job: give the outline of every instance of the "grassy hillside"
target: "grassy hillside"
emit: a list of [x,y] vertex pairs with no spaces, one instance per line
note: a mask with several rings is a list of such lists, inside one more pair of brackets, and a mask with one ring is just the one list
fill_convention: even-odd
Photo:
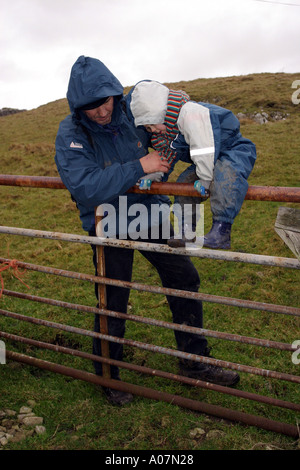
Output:
[[[223,449],[296,449],[295,441],[288,437],[210,417],[162,403],[139,398],[121,410],[108,405],[101,391],[94,386],[25,365],[9,362],[6,366],[0,365],[0,408],[18,409],[29,400],[36,400],[36,413],[45,418],[46,434],[42,436],[33,435],[20,443],[8,443],[6,449],[149,449],[172,450]],[[299,186],[300,140],[300,105],[293,105],[291,99],[293,81],[300,78],[300,74],[260,74],[247,76],[197,80],[168,84],[171,88],[184,89],[192,99],[211,102],[245,115],[241,122],[242,133],[257,144],[258,159],[249,180],[250,185]],[[54,142],[59,123],[69,113],[67,101],[63,99],[32,110],[0,118],[0,152],[1,174],[58,176],[54,161]],[[299,307],[299,271],[238,263],[192,259],[201,276],[201,292],[269,303]],[[0,187],[2,225],[83,234],[76,208],[66,190],[55,190]],[[291,343],[299,338],[299,322],[296,317],[205,303],[204,327],[209,329]],[[278,208],[282,205],[298,208],[297,204],[245,201],[233,228],[232,251],[290,257],[294,256],[273,230]],[[90,246],[53,241],[0,235],[0,256],[15,258],[26,262],[86,273],[94,273]],[[261,404],[130,372],[124,371],[122,376],[126,381],[288,423],[296,424],[300,417],[290,411]],[[7,270],[3,275],[5,288],[80,304],[95,306],[94,292],[92,284],[27,271],[23,277],[30,291]],[[247,365],[299,375],[299,366],[292,364],[290,353],[228,341],[210,339],[213,357]],[[93,329],[93,316],[2,296],[0,308],[88,329]],[[1,330],[67,346],[91,352],[91,339],[0,317]],[[259,394],[299,403],[299,386],[290,382],[241,373],[240,389]],[[132,291],[130,298],[130,313],[170,321],[170,311],[163,296]],[[126,337],[152,344],[175,348],[173,332],[127,322]],[[175,358],[126,347],[124,361],[177,373],[177,363]],[[32,346],[7,341],[8,349],[93,372],[93,365],[88,361],[40,350]],[[137,252],[133,280],[143,283],[161,285],[156,273]],[[268,122],[259,125],[254,119],[255,113],[268,113]],[[210,228],[211,216],[208,200],[205,204],[205,228]],[[185,166],[181,163],[171,177],[174,181]],[[205,434],[191,433],[196,428],[204,429]]]

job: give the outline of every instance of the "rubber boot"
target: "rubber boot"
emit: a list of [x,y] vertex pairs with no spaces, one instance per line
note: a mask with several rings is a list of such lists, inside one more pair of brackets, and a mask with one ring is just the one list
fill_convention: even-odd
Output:
[[204,241],[203,246],[208,248],[217,249],[231,249],[231,230],[232,224],[226,222],[214,221],[212,227],[209,233],[204,236]]

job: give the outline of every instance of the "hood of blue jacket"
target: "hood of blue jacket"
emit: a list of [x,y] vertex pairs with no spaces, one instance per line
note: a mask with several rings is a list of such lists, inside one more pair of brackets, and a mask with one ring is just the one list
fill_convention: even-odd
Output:
[[144,126],[148,124],[164,124],[167,109],[169,90],[166,86],[156,81],[150,80],[144,80],[137,83],[131,91],[128,99],[131,113],[134,119],[134,123],[136,127],[140,126]]
[[99,99],[111,96],[123,96],[123,87],[119,81],[111,72],[100,60],[84,56],[80,56],[72,67],[68,86],[67,97],[71,113],[75,113],[77,109],[84,105],[91,103]]

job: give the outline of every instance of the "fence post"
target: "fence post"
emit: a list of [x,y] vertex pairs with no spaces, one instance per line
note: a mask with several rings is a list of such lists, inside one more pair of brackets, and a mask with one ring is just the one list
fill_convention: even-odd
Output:
[[[105,261],[104,246],[98,245],[96,246],[97,266],[97,275],[101,277],[105,277]],[[102,220],[104,215],[102,210],[102,206],[98,206],[95,210],[95,220],[96,236],[102,236]],[[105,309],[107,306],[106,289],[106,285],[98,283],[97,285],[98,291],[98,301],[100,309]],[[107,316],[103,315],[99,315],[100,333],[108,335],[108,323]],[[109,342],[101,339],[101,352],[103,357],[108,358],[110,357],[109,350]],[[102,368],[103,377],[107,378],[111,377],[109,364],[103,363]]]

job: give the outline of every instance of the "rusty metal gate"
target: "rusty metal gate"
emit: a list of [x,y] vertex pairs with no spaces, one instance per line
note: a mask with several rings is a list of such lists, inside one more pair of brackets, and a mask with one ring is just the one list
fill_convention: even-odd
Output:
[[[9,341],[15,341],[50,350],[101,362],[103,366],[103,377],[91,373],[7,350],[5,355],[9,359],[96,384],[128,392],[151,399],[163,401],[196,411],[295,437],[299,437],[298,426],[194,400],[121,381],[112,380],[109,375],[109,366],[113,365],[136,372],[151,375],[244,399],[251,400],[299,412],[300,404],[217,385],[130,363],[116,361],[109,358],[108,347],[109,342],[115,342],[156,353],[207,363],[247,373],[300,384],[300,376],[195,355],[130,339],[109,336],[106,327],[107,316],[185,332],[257,346],[292,352],[294,348],[291,344],[192,327],[129,314],[124,314],[106,309],[105,296],[105,285],[112,285],[157,294],[170,295],[237,307],[271,312],[300,317],[300,308],[265,303],[207,294],[191,292],[132,282],[126,282],[106,278],[103,266],[103,246],[110,246],[168,253],[235,262],[239,262],[293,269],[300,269],[300,262],[296,259],[204,249],[189,250],[183,249],[173,249],[164,245],[77,235],[64,233],[0,226],[0,233],[20,236],[58,240],[75,243],[92,244],[97,245],[98,261],[98,276],[91,275],[23,262],[0,257],[1,266],[24,268],[35,271],[99,284],[99,308],[95,308],[12,291],[2,288],[3,295],[100,315],[100,333],[72,326],[0,309],[0,315],[21,321],[100,339],[103,345],[101,357],[81,351],[1,331],[0,338]],[[291,202],[300,202],[300,188],[250,187],[245,199]],[[59,178],[52,178],[0,175],[0,185],[66,189]],[[171,195],[179,194],[197,196],[191,185],[172,183],[153,183],[150,192]],[[137,187],[131,190],[138,193]]]

